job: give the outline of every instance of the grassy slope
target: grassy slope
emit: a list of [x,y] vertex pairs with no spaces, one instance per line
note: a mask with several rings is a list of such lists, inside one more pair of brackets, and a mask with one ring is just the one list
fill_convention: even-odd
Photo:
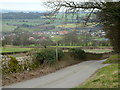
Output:
[[109,63],[118,63],[118,58],[119,60],[120,55],[116,54],[114,55],[113,55],[105,61],[103,62],[104,64]]

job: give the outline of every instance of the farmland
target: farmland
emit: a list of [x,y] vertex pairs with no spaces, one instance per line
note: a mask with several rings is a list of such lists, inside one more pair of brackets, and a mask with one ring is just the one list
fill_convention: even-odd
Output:
[[0,52],[6,53],[9,52],[19,52],[28,51],[32,49],[30,48],[22,48],[18,47],[10,48],[6,47],[8,48],[1,48],[0,50],[3,50],[1,51]]
[[98,24],[93,23],[87,23],[85,26],[82,22],[81,24],[66,24],[56,26],[58,27],[71,28],[79,27],[83,27],[88,26],[86,27],[91,27]]
[[[18,52],[29,51],[33,49],[34,49],[35,45],[33,48],[23,47],[19,47],[14,46],[10,47],[6,47],[0,48],[0,52],[4,53],[13,52]],[[82,49],[86,51],[84,52],[97,53],[107,53],[112,51],[112,49],[106,49],[108,47],[104,47],[106,48],[104,49]],[[82,46],[59,46],[57,47],[62,49],[63,48],[64,49],[65,48],[69,49],[67,48],[82,48]],[[56,48],[56,46],[49,46],[48,48],[53,47],[51,48]]]
[[[83,19],[78,20],[80,21],[79,23],[76,16],[79,14],[77,12],[73,18],[73,13],[65,14],[68,16],[66,17],[64,13],[60,13],[55,17],[50,18],[43,15],[45,14],[41,13],[5,13],[5,16],[3,17],[2,30],[3,35],[1,38],[3,41],[2,45],[5,46],[5,45],[26,46],[31,46],[33,47],[40,46],[38,47],[49,46],[53,47],[57,44],[54,43],[58,42],[59,45],[57,46],[62,47],[70,47],[89,46],[110,46],[109,40],[105,39],[104,34],[104,33],[101,29],[101,27],[97,22],[93,21],[89,21],[86,26],[84,23],[83,25],[84,21]],[[80,12],[79,17],[85,18],[87,13],[81,13]],[[93,14],[92,19],[94,16]],[[90,20],[92,20],[91,17]],[[19,39],[19,43],[18,41]],[[5,52],[7,52],[6,50]]]
[[[14,27],[18,26],[23,27],[24,25],[32,27],[34,27],[33,30],[34,32],[35,27],[42,26],[40,25],[44,26],[48,25],[51,26],[55,26],[56,28],[57,29],[57,27],[60,27],[67,26],[63,28],[71,28],[76,26],[76,24],[69,24],[70,23],[72,23],[77,22],[76,17],[71,17],[74,16],[70,13],[69,15],[68,13],[66,18],[65,15],[62,13],[58,14],[55,18],[53,16],[53,20],[51,17],[51,19],[44,17],[45,16],[41,13],[39,13],[39,17],[37,15],[37,18],[32,18],[31,16],[31,19],[27,19],[28,17],[25,18],[24,16],[24,19],[17,17],[20,15],[18,14],[25,15],[23,14],[27,15],[24,13],[17,13],[19,14],[15,13],[15,14],[13,13],[12,15],[16,17],[12,17],[11,15],[9,17],[9,12],[8,14],[4,14],[6,15],[4,16],[2,22],[3,20],[3,32],[10,30],[9,31],[12,29],[9,27]],[[82,13],[81,12],[80,17],[86,17],[84,16],[88,13]],[[88,23],[89,26],[94,24],[92,24],[92,23]],[[83,26],[82,24],[78,24],[78,26]],[[32,13],[27,14],[32,16]],[[63,24],[65,23],[69,23],[67,24]],[[54,30],[54,31],[58,31],[56,30]],[[34,13],[37,14],[38,14],[38,13]],[[5,29],[7,28],[8,30]],[[76,13],[75,15],[77,15]]]
[[85,52],[96,53],[105,53],[113,51],[110,49],[91,49],[93,50],[89,49],[85,49],[84,48]]

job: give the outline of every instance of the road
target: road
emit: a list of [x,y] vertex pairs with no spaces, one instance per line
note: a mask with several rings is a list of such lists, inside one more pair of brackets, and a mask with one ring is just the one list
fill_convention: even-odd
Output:
[[8,86],[5,86],[5,88],[72,88],[81,84],[85,81],[100,68],[106,65],[102,64],[102,62],[105,60],[98,60],[100,61],[92,60],[91,61],[87,61],[71,66],[68,67],[63,69],[47,75],[33,79],[18,83]]

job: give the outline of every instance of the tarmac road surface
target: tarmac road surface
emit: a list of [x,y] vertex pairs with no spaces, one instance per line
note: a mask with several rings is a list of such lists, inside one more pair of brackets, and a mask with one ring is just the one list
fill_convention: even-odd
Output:
[[2,87],[5,88],[72,88],[77,86],[83,83],[84,82],[93,74],[100,68],[106,65],[102,64],[103,61],[106,61],[104,60],[92,60],[90,61],[85,61],[81,63],[71,66],[65,68],[50,74],[40,77],[33,79],[18,83],[8,86]]

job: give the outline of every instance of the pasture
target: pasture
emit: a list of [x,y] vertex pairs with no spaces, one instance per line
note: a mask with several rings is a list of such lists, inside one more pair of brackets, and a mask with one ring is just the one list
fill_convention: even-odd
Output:
[[87,23],[86,25],[82,23],[77,24],[73,23],[71,24],[64,24],[56,26],[57,27],[72,28],[79,27],[87,27],[85,26],[90,27],[97,25],[94,23]]
[[11,52],[17,52],[28,51],[32,49],[33,48],[26,48],[14,47],[16,48],[12,47],[6,47],[4,48],[0,48],[0,52],[4,53]]
[[112,49],[85,49],[84,48],[85,52],[96,53],[107,53],[112,51]]

